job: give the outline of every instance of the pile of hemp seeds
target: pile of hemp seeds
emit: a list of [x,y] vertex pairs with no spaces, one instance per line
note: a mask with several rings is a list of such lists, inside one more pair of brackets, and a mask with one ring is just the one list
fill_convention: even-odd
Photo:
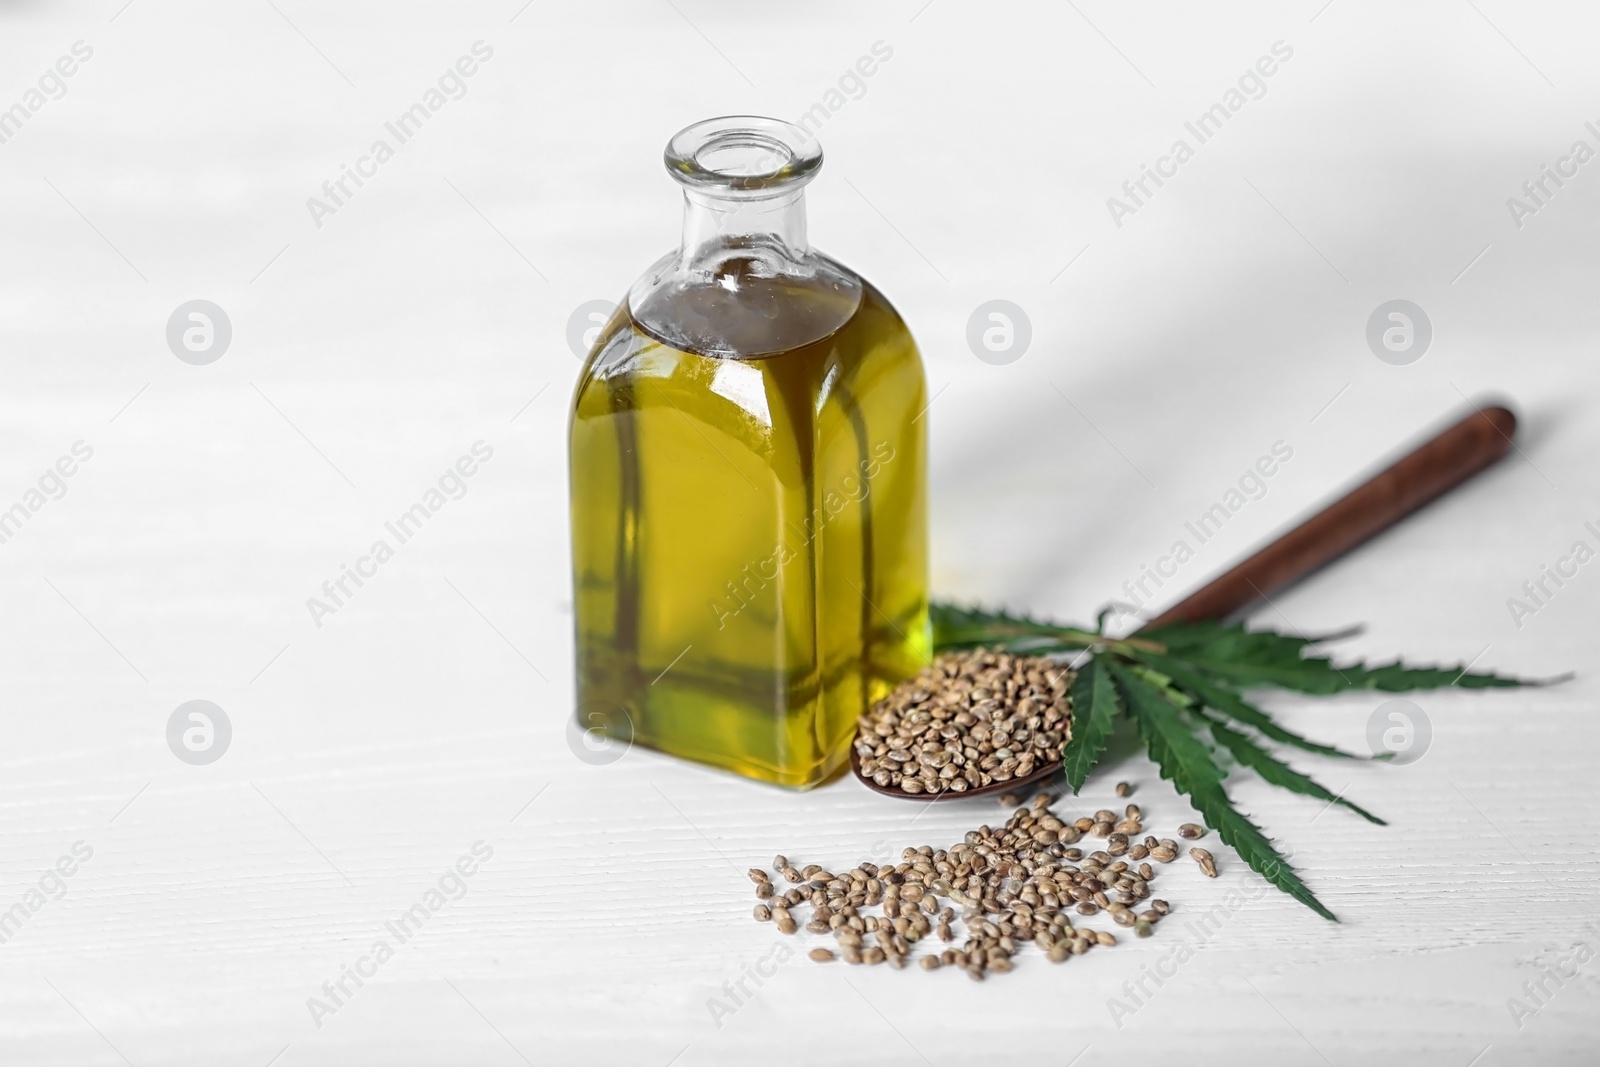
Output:
[[[1102,912],[1138,937],[1149,937],[1171,906],[1150,893],[1158,871],[1149,861],[1164,865],[1177,858],[1180,848],[1174,839],[1135,838],[1143,829],[1141,808],[1131,802],[1120,817],[1105,809],[1067,824],[1050,810],[1051,794],[1043,793],[1025,807],[1014,794],[1000,800],[1015,809],[1000,829],[981,826],[947,849],[906,848],[898,865],[863,863],[838,876],[812,864],[797,870],[784,855],[774,856],[773,869],[791,888],[780,891],[763,868],[748,871],[759,899],[753,918],[775,923],[782,934],[795,934],[800,927],[793,911],[809,903],[812,910],[804,929],[811,934],[832,934],[838,950],[818,946],[808,953],[814,961],[908,967],[914,946],[933,934],[947,947],[917,958],[924,971],[959,966],[974,980],[1011,971],[1022,944],[1031,940],[1056,964],[1119,941],[1114,933],[1077,924]],[[1204,875],[1217,877],[1214,858],[1197,846],[1189,851]],[[1189,822],[1177,831],[1187,841],[1204,836],[1205,828]],[[1089,853],[1076,845],[1086,835],[1106,841],[1103,848]],[[957,907],[966,939],[956,948]],[[1131,796],[1132,786],[1118,783],[1119,796]]]
[[[1001,797],[1001,805],[1014,809],[1002,827],[981,826],[947,848],[907,847],[896,865],[862,863],[840,876],[812,863],[799,870],[783,855],[774,856],[773,871],[789,885],[781,891],[763,868],[748,871],[758,898],[753,917],[791,935],[800,929],[794,910],[809,904],[808,934],[832,934],[838,949],[812,948],[813,961],[907,967],[915,945],[932,935],[946,947],[917,957],[922,970],[961,967],[973,980],[1011,971],[1020,946],[1031,940],[1056,964],[1119,941],[1112,931],[1088,929],[1083,920],[1102,913],[1138,937],[1149,937],[1171,906],[1151,893],[1158,868],[1179,858],[1178,841],[1144,834],[1144,814],[1133,802],[1119,815],[1107,809],[1068,822],[1050,810],[1055,798],[1046,791],[1025,807],[1016,792]],[[854,752],[861,772],[878,786],[913,795],[956,793],[1027,777],[1059,757],[1071,734],[1070,670],[1048,657],[1028,657],[980,648],[946,654],[872,706],[860,721]],[[1213,856],[1202,847],[1188,850],[1204,875],[1218,877]],[[1186,822],[1177,835],[1192,842],[1206,835],[1204,827]],[[1119,798],[1132,796],[1133,787],[1124,781],[1115,787]],[[1105,843],[1099,849],[1078,847],[1086,836]],[[965,938],[956,948],[958,920]]]
[[878,785],[913,795],[965,791],[1030,776],[1039,767],[1058,759],[1071,734],[1070,687],[1075,674],[1047,657],[1028,657],[978,648],[944,654],[867,710],[860,718],[854,751],[861,774]]

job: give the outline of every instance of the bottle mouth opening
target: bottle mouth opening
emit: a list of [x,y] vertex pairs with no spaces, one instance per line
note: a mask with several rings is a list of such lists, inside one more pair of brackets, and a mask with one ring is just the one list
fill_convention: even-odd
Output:
[[665,165],[676,180],[690,189],[753,198],[778,195],[801,187],[819,170],[822,159],[821,146],[803,129],[795,124],[759,116],[726,116],[700,121],[680,131],[669,141],[664,154]]

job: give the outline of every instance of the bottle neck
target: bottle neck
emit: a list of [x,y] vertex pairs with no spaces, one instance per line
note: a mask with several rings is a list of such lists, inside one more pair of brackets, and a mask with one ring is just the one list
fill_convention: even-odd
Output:
[[715,274],[730,255],[743,259],[755,258],[775,274],[787,274],[803,268],[809,252],[803,189],[797,188],[778,195],[758,198],[721,196],[699,189],[685,189],[680,267],[691,270],[708,270]]
[[822,340],[847,323],[860,307],[864,290],[860,277],[808,247],[803,189],[821,167],[821,148],[796,125],[757,116],[725,116],[692,125],[671,138],[663,162],[684,191],[681,246],[658,262],[629,291],[628,304],[636,324],[655,339],[682,350],[716,358],[752,358],[791,351]]

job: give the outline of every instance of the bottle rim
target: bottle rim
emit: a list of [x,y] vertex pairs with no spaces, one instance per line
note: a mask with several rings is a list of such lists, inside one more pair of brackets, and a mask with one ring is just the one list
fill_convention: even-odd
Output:
[[796,190],[808,182],[820,168],[823,156],[820,144],[798,125],[769,117],[748,115],[729,115],[703,120],[682,129],[668,141],[663,160],[673,178],[688,188],[727,196],[766,197]]

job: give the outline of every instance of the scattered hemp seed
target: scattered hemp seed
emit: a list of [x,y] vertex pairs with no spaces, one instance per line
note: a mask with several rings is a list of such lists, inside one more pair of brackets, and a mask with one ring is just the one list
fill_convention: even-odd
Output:
[[1180,837],[1189,840],[1195,840],[1204,836],[1206,831],[1203,826],[1193,823],[1185,823],[1180,826],[1178,832]]
[[1217,878],[1218,874],[1212,854],[1204,848],[1190,848],[1190,855],[1195,859],[1204,875],[1209,878]]
[[[933,664],[868,709],[860,718],[855,748],[860,773],[878,786],[916,795],[959,792],[1030,777],[1038,767],[1058,760],[1071,734],[1070,688],[1074,674],[1047,657],[1018,656],[981,649],[942,654]],[[1021,797],[1009,792],[1001,802],[1012,809],[1021,804]]]
[[1134,790],[1133,786],[1125,781],[1116,783],[1115,792],[1118,797],[1126,797],[1131,796]]
[[[1165,863],[1177,855],[1176,841],[1151,837],[1136,845],[1121,831],[1110,831],[1103,851],[1072,847],[1082,834],[1050,808],[1054,796],[1042,794],[1010,808],[1002,826],[981,825],[947,847],[907,847],[896,863],[863,863],[837,874],[812,863],[804,867],[798,887],[755,906],[756,921],[774,922],[781,933],[833,939],[830,947],[809,947],[811,960],[869,966],[886,963],[893,969],[962,970],[975,982],[1014,970],[1029,941],[1053,964],[1119,944],[1117,936],[1107,929],[1090,929],[1091,917],[1098,916],[1142,939],[1150,937],[1171,906],[1151,892],[1157,870],[1134,855],[1135,848]],[[1101,811],[1088,823],[1091,828],[1110,822],[1113,812]],[[1196,848],[1192,852],[1204,871],[1211,854]],[[1142,820],[1144,813],[1131,804],[1124,816]],[[803,923],[789,910],[810,905]]]

